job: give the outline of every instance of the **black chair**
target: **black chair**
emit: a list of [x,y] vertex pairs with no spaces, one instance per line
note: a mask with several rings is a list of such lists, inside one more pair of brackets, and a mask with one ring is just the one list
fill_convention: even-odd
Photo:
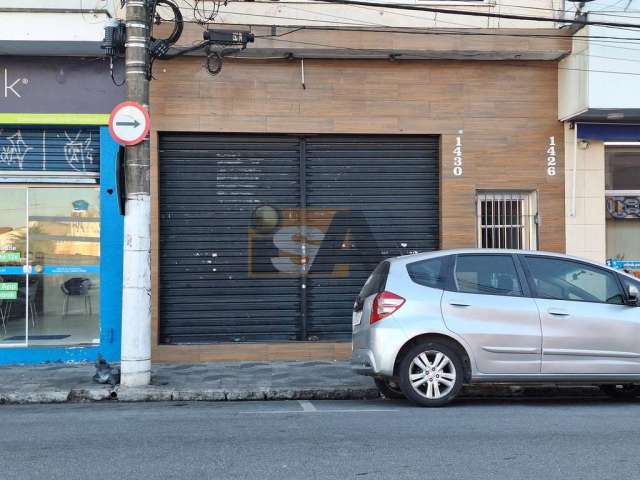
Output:
[[89,291],[92,287],[92,281],[88,278],[75,277],[65,281],[61,286],[61,289],[65,296],[63,308],[63,317],[67,317],[69,306],[70,297],[83,297],[85,305],[85,312],[92,314],[92,307],[91,298]]

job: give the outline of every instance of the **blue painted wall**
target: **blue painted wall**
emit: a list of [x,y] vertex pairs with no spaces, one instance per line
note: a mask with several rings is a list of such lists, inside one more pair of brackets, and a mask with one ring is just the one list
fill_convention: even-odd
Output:
[[123,251],[123,218],[119,215],[116,170],[116,162],[118,147],[109,134],[107,127],[100,127],[100,179],[101,225],[100,310],[100,345],[84,347],[36,347],[0,348],[0,364],[29,364],[49,362],[93,362],[99,352],[110,362],[120,361],[121,324],[122,263]]

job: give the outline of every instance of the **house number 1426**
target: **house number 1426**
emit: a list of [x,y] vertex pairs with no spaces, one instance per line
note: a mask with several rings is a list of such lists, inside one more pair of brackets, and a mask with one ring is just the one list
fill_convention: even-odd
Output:
[[456,139],[456,145],[453,151],[454,154],[453,171],[454,176],[462,176],[463,172],[463,168],[462,145],[462,139],[459,135]]
[[547,174],[550,176],[556,176],[556,148],[555,137],[551,136],[549,139],[549,146],[547,150]]

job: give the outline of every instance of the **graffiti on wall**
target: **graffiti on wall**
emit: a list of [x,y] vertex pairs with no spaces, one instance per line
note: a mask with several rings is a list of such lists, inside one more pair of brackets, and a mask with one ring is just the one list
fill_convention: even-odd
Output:
[[98,172],[99,168],[98,156],[99,146],[99,136],[97,128],[52,127],[50,128],[0,128],[0,171],[41,172],[70,172],[68,171],[91,173]]

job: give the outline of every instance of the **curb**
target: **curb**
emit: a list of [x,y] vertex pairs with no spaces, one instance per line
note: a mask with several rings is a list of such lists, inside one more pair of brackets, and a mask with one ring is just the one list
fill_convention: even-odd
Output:
[[[37,404],[99,402],[147,402],[180,401],[199,401],[212,402],[235,401],[297,400],[358,400],[379,398],[380,394],[375,387],[340,386],[332,387],[309,387],[297,388],[291,387],[275,388],[265,387],[242,389],[200,389],[160,387],[151,385],[147,387],[97,386],[79,387],[68,390],[55,390],[0,392],[0,404]],[[518,399],[597,398],[602,396],[597,386],[561,386],[551,385],[519,386],[495,384],[491,385],[465,387],[459,398],[474,399]]]

